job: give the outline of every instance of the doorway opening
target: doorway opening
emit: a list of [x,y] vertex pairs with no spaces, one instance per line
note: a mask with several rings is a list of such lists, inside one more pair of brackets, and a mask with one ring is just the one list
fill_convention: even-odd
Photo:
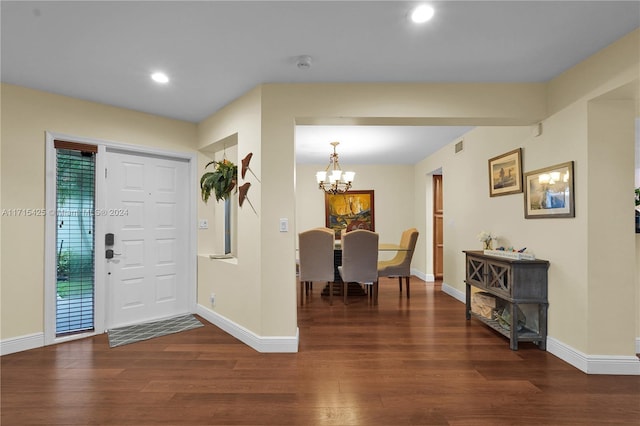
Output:
[[433,262],[434,280],[443,280],[443,257],[444,247],[443,224],[444,213],[443,210],[443,178],[441,174],[434,174],[433,177]]

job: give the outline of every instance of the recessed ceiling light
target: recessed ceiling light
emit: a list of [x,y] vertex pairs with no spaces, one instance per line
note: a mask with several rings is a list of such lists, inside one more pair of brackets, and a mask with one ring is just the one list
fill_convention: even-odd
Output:
[[432,6],[425,5],[421,5],[416,7],[411,14],[411,18],[414,23],[424,23],[428,21],[433,17],[435,12]]
[[167,75],[161,72],[156,72],[152,74],[151,73],[151,77],[155,82],[164,84],[169,82],[169,79]]

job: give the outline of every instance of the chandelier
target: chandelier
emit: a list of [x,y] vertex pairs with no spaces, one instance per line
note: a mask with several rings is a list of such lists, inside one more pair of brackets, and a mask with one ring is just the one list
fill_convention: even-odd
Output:
[[333,146],[333,152],[330,156],[329,163],[325,171],[320,171],[316,173],[316,177],[319,188],[327,193],[334,194],[347,192],[351,188],[355,173],[350,171],[344,172],[341,170],[336,149],[340,142],[333,142],[329,143]]

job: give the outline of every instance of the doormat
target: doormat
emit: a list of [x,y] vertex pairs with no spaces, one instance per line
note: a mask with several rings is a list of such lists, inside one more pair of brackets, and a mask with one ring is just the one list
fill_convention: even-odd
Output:
[[202,323],[196,319],[192,314],[181,316],[163,320],[117,328],[108,331],[109,345],[111,348],[154,338],[200,327],[204,327]]

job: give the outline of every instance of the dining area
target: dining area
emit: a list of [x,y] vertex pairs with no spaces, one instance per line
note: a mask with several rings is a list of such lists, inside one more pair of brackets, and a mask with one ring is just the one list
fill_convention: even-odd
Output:
[[[405,166],[374,166],[358,164],[359,188],[353,188],[356,173],[352,171],[343,171],[338,158],[337,148],[342,143],[335,141],[330,143],[333,152],[329,155],[329,163],[324,170],[319,171],[314,164],[306,165],[300,164],[296,174],[301,188],[312,188],[311,178],[315,176],[317,187],[324,196],[318,197],[316,191],[299,191],[296,200],[297,207],[296,222],[297,232],[296,273],[299,284],[299,305],[303,306],[314,298],[313,284],[323,286],[316,290],[315,297],[332,306],[336,297],[341,298],[344,305],[364,299],[373,306],[378,306],[380,278],[397,278],[399,294],[407,299],[411,297],[411,265],[419,233],[406,193],[390,182],[396,182],[395,177],[407,181],[412,170]],[[300,136],[303,140],[306,127],[302,126]],[[356,157],[356,161],[362,163],[361,152]],[[352,140],[349,149],[357,145]],[[384,280],[386,286],[392,280]],[[389,179],[388,174],[395,178]]]
[[[398,278],[398,292],[403,295],[403,281],[405,298],[410,299],[411,263],[419,233],[416,228],[409,228],[403,231],[397,243],[381,242],[379,234],[374,231],[366,229],[345,230],[338,234],[332,229],[325,227],[317,227],[298,233],[298,259],[297,263],[300,286],[299,291],[300,306],[314,297],[313,284],[317,283],[324,288],[317,293],[331,305],[335,296],[342,297],[344,305],[349,305],[349,299],[365,297],[373,306],[378,304],[380,277]],[[390,258],[381,258],[381,253],[394,255]]]

